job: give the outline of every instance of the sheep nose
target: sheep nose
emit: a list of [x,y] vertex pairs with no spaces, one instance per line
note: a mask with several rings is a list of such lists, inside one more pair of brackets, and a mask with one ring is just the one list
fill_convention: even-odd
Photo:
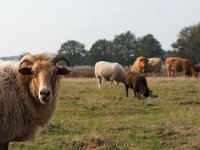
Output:
[[44,89],[43,88],[40,92],[40,94],[43,98],[47,98],[50,94],[50,90]]

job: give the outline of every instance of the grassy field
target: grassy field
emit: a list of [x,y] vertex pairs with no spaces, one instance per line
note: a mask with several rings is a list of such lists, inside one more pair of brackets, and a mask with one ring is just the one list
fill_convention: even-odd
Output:
[[156,150],[160,149],[165,150],[180,150],[184,149],[189,150],[200,150],[200,79],[186,79],[178,78],[174,79],[160,78],[155,79],[151,78],[148,78],[148,82],[150,89],[154,91],[154,94],[158,95],[158,98],[149,98],[145,100],[138,100],[133,97],[133,92],[129,89],[129,98],[125,98],[125,92],[124,85],[121,83],[119,89],[115,83],[112,89],[109,88],[109,82],[103,82],[103,89],[99,90],[97,87],[97,81],[93,78],[69,78],[62,81],[59,97],[59,101],[54,116],[46,127],[40,129],[37,135],[35,143],[30,142],[18,143],[14,143],[10,145],[11,150],[80,150],[84,149],[91,150],[95,149],[100,150]]

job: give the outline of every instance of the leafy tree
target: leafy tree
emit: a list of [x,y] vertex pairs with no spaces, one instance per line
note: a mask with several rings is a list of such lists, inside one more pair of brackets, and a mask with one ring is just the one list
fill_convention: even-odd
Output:
[[69,60],[70,62],[70,64],[74,65],[72,66],[79,65],[84,65],[84,59],[87,52],[86,52],[84,44],[81,44],[80,42],[72,40],[67,41],[66,43],[62,44],[60,50],[59,48],[58,53],[65,54]]
[[91,48],[86,58],[87,58],[87,61],[89,65],[94,65],[97,61],[106,60],[104,61],[109,61],[109,52],[108,50],[111,43],[111,42],[104,39],[100,40],[99,40],[94,43]]
[[164,57],[166,60],[166,57],[177,57],[178,55],[178,51],[174,50],[167,50],[166,52],[165,50]]
[[196,24],[198,25],[194,25],[187,27],[183,28],[180,32],[178,36],[178,38],[176,42],[172,43],[172,45],[171,45],[174,49],[178,51],[178,56],[190,59],[194,61],[195,62],[199,62],[200,60],[200,23]]
[[154,38],[152,34],[148,34],[142,37],[138,38],[137,53],[137,58],[138,56],[151,57],[163,57],[164,52],[161,47],[161,45],[158,40]]
[[110,52],[112,61],[118,62],[123,65],[131,65],[135,59],[134,54],[136,47],[136,43],[137,43],[135,35],[129,31],[125,32],[127,33],[123,33],[119,35],[115,36],[115,37],[111,44],[110,48]]

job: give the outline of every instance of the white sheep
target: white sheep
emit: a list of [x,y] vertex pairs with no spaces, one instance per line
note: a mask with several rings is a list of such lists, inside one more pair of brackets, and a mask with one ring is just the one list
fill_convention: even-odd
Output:
[[161,58],[153,57],[155,58],[146,58],[148,59],[147,68],[147,73],[149,73],[153,72],[154,76],[155,79],[157,73],[160,73],[162,64],[162,62]]
[[97,79],[98,77],[98,85],[99,89],[101,89],[101,85],[102,79],[103,79],[107,81],[111,81],[110,88],[112,88],[113,81],[116,81],[119,86],[119,82],[123,82],[124,84],[124,80],[126,73],[125,69],[118,63],[113,63],[104,61],[100,61],[95,64],[95,75]]

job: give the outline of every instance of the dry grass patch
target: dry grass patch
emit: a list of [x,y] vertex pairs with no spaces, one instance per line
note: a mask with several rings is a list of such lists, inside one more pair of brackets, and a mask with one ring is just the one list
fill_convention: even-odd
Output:
[[104,148],[104,144],[105,146],[106,141],[105,139],[97,135],[90,135],[90,136],[79,138],[71,139],[67,138],[69,139],[66,139],[66,143],[69,147],[69,149],[85,150],[103,150]]

